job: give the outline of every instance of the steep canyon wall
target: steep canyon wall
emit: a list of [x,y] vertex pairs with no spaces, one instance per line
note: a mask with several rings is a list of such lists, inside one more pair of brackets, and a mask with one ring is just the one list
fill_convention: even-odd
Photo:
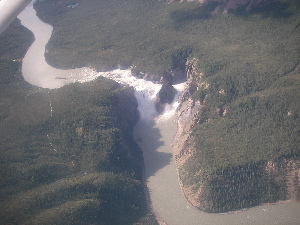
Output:
[[[191,160],[200,149],[195,146],[194,128],[196,124],[203,123],[209,123],[211,119],[205,120],[201,117],[201,111],[206,100],[200,102],[195,100],[192,95],[195,90],[204,89],[208,88],[209,84],[205,83],[201,78],[203,74],[197,73],[193,70],[196,60],[194,59],[187,71],[189,78],[187,88],[180,98],[181,103],[177,111],[178,117],[177,125],[178,129],[173,141],[173,152],[177,168],[179,178],[179,182],[186,199],[194,206],[206,212],[226,212],[239,210],[266,203],[274,204],[285,203],[299,200],[300,194],[299,178],[300,166],[300,160],[295,156],[287,156],[283,155],[275,160],[262,160],[230,167],[223,168],[219,165],[213,173],[208,172],[205,167],[200,167],[203,171],[196,171],[194,175],[191,166]],[[220,109],[215,109],[219,117],[226,115],[226,109],[222,109],[223,113],[220,115]],[[206,161],[210,160],[207,155],[203,155],[202,160]],[[202,176],[201,180],[195,181],[200,178],[196,176]]]

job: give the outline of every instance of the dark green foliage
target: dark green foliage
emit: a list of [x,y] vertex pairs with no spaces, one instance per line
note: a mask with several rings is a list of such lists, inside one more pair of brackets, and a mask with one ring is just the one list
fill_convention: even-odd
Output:
[[[137,105],[132,90],[121,87],[113,81],[102,78],[90,83],[78,84],[72,84],[59,89],[47,90],[34,87],[21,80],[20,67],[20,61],[11,61],[23,57],[32,39],[31,35],[17,21],[1,35],[0,96],[0,169],[1,173],[0,190],[0,218],[1,224],[73,224],[157,224],[154,218],[147,209],[142,174],[143,166],[142,153],[133,140],[132,135],[132,130],[137,118]],[[22,48],[18,45],[21,41],[24,45]]]
[[[211,179],[217,171],[232,170],[251,165],[277,159],[283,155],[299,158],[299,98],[300,20],[299,0],[285,0],[275,1],[270,4],[254,8],[247,12],[243,7],[231,14],[212,13],[215,4],[199,6],[198,2],[174,2],[168,5],[166,1],[147,0],[102,0],[98,1],[78,0],[79,6],[71,10],[65,7],[66,1],[40,1],[36,7],[41,18],[54,26],[55,33],[48,45],[49,53],[46,57],[51,64],[60,67],[77,67],[85,65],[93,66],[100,70],[106,70],[122,65],[135,64],[134,75],[139,76],[145,72],[161,76],[166,71],[182,67],[187,59],[197,58],[195,71],[204,74],[200,81],[209,84],[208,89],[201,88],[192,95],[194,99],[205,103],[199,114],[199,122],[193,129],[196,151],[193,156],[187,161],[180,172],[184,184],[199,186],[205,184],[212,193],[221,193],[218,186],[219,180],[215,177]],[[242,205],[235,197],[232,204],[228,202],[217,203],[215,199],[211,199],[209,211],[218,211],[234,209],[248,206],[273,199],[272,195],[263,199],[264,194],[257,194],[254,202],[244,201]],[[260,186],[252,187],[260,193],[276,190],[267,183],[259,182]],[[239,181],[229,181],[231,186],[237,185]],[[235,191],[229,191],[231,197]],[[250,195],[243,198],[250,199]],[[256,178],[262,180],[263,176]]]
[[20,60],[25,56],[26,50],[33,40],[33,36],[30,32],[20,25],[20,20],[15,20],[7,29],[6,31],[1,34],[0,39],[0,69],[1,67],[0,73],[1,75],[0,84],[8,84],[12,82],[17,82],[23,80],[23,78],[20,73]]
[[211,3],[210,3],[200,7],[195,4],[183,9],[180,9],[176,11],[171,12],[170,15],[171,20],[173,21],[176,28],[180,28],[191,22],[195,21],[204,20],[211,18],[211,13],[216,6],[217,4],[213,2]]
[[[275,1],[271,4],[260,4],[253,8],[247,13],[252,14],[260,14],[264,16],[265,17],[282,18],[286,18],[287,17],[292,16],[292,12],[289,9],[290,6],[288,1]],[[245,15],[245,8],[244,10],[241,6],[235,13],[236,13],[239,15]],[[296,0],[295,2],[294,0],[294,4],[297,4]]]
[[274,177],[269,176],[264,173],[267,163],[259,160],[258,162],[224,169],[218,169],[215,173],[211,175],[205,187],[205,190],[199,199],[201,203],[201,209],[208,212],[219,212],[230,211],[258,205],[263,202],[275,202],[281,200],[286,199],[286,184],[283,182],[279,183],[274,181]]
[[[175,2],[168,4],[164,1],[149,0],[151,1],[137,0],[128,1],[122,0],[102,0],[98,1],[84,0],[78,0],[79,5],[73,9],[66,7],[67,0],[58,1],[42,1],[35,5],[39,16],[45,21],[53,25],[55,30],[48,45],[49,52],[46,56],[49,62],[58,67],[79,67],[85,65],[92,66],[100,70],[108,70],[119,66],[134,64],[139,71],[151,74],[162,75],[165,70],[171,69],[174,65],[174,53],[179,49],[187,48],[189,52],[188,57],[198,57],[201,71],[206,72],[207,77],[219,71],[232,68],[234,73],[244,72],[235,70],[242,68],[250,68],[254,62],[257,69],[262,71],[279,64],[278,60],[289,57],[288,67],[292,66],[297,58],[298,39],[296,35],[300,34],[295,29],[299,17],[297,9],[298,5],[297,1],[282,1],[269,5],[259,11],[244,12],[242,16],[235,14],[212,14],[215,4],[204,5],[200,7],[198,3],[192,2]],[[272,12],[277,15],[273,8],[279,9],[280,4],[285,5],[281,9],[290,14],[288,17],[280,17],[264,16],[264,12]]]
[[192,53],[192,48],[190,47],[183,47],[179,49],[176,49],[172,56],[172,69],[183,70],[185,70],[185,63],[189,57]]
[[[195,100],[199,100],[205,104],[199,114],[199,120],[193,131],[196,150],[193,156],[185,164],[181,170],[181,175],[185,185],[204,185],[205,191],[200,200],[205,211],[214,212],[233,210],[266,202],[273,202],[287,199],[287,188],[284,181],[277,183],[263,172],[268,161],[275,161],[284,156],[290,159],[299,160],[300,155],[299,116],[300,106],[299,101],[300,97],[299,62],[300,57],[299,32],[295,28],[299,22],[299,4],[294,1],[284,1],[282,10],[289,12],[288,15],[277,15],[279,8],[277,3],[271,8],[259,9],[264,11],[253,11],[244,17],[227,16],[228,22],[234,23],[234,27],[224,25],[224,29],[219,27],[221,35],[227,28],[230,38],[219,48],[224,50],[218,53],[214,48],[209,53],[203,54],[203,60],[199,60],[197,70],[205,72],[201,81],[209,84],[208,88],[200,88],[193,96]],[[264,27],[251,28],[253,24],[262,23]],[[238,38],[243,38],[244,43],[240,44]],[[248,28],[245,31],[241,25]],[[234,22],[239,20],[242,24]],[[281,30],[286,30],[284,34]]]
[[[299,115],[299,99],[300,95],[299,90],[299,75],[291,74],[280,79],[276,82],[268,89],[245,97],[239,98],[233,101],[226,102],[223,107],[226,108],[227,113],[221,116],[216,112],[216,108],[208,103],[203,109],[200,116],[200,122],[193,131],[196,142],[196,146],[197,150],[185,165],[181,173],[183,179],[186,184],[191,185],[196,183],[208,185],[208,193],[211,193],[210,201],[203,209],[211,212],[231,210],[246,207],[263,202],[273,202],[276,200],[284,200],[287,196],[279,193],[286,191],[286,187],[283,182],[280,186],[273,181],[266,178],[264,172],[264,165],[268,161],[273,161],[283,156],[289,156],[290,159],[298,160],[300,156],[299,147],[300,142],[299,137],[299,126],[300,122]],[[243,184],[233,178],[227,180],[229,189],[222,188],[222,183],[218,183],[219,176],[214,175],[219,171],[223,171],[229,168],[234,172],[238,172],[241,165],[244,169],[244,173],[261,173],[261,174],[242,179],[248,182],[246,186],[250,190],[237,192],[234,186],[238,184],[240,189]],[[215,190],[219,193],[232,196],[223,203],[212,196],[216,196]],[[254,164],[259,161],[263,162],[262,166],[256,166],[257,171],[247,165]],[[219,99],[216,105],[220,104]],[[259,187],[252,186],[259,185]]]

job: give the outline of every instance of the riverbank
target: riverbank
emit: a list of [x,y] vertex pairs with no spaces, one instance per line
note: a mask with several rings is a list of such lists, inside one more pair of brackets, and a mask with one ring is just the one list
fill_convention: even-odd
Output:
[[[163,204],[158,207],[160,211],[160,215],[164,215],[164,218],[169,218],[165,220],[170,221],[170,224],[174,224],[178,223],[182,224],[193,223],[198,225],[199,221],[204,224],[213,224],[224,223],[224,217],[219,217],[215,215],[210,216],[206,214],[199,212],[198,217],[194,215],[195,211],[189,211],[189,207],[185,205],[185,201],[181,202],[182,199],[178,200],[178,202],[174,204],[173,200],[179,196],[180,196],[176,190],[180,188],[174,186],[174,192],[169,193],[173,187],[168,186],[168,184],[163,183],[163,185],[154,188],[154,190],[158,190],[159,193],[162,187],[169,191],[164,192],[164,198],[169,197],[169,203],[164,203],[160,202],[157,204]],[[266,213],[269,210],[262,210],[264,213],[260,213],[262,208],[257,207],[253,212],[251,209],[251,213],[244,213],[240,216],[234,217],[227,216],[226,221],[229,225],[230,224],[238,223],[236,224],[246,223],[253,224],[258,223],[263,224],[271,221],[278,222],[282,218],[289,222],[293,223],[293,219],[298,218],[296,217],[289,218],[291,217],[283,215],[280,213],[274,215],[274,211]],[[156,157],[155,163],[154,168],[149,167],[153,174],[150,180],[151,180],[153,176],[160,179],[160,184],[164,180],[166,180],[166,177],[174,178],[172,171],[176,171],[174,165],[170,159],[170,156],[172,156],[172,152],[169,154],[164,154],[158,153],[154,151],[154,155],[164,156],[163,160],[159,161]],[[160,142],[160,135],[164,137],[167,132],[168,132],[169,124],[162,123],[159,128],[157,132],[152,133],[156,135],[156,142],[150,143],[150,149],[157,144],[156,148],[157,147],[166,144]],[[203,94],[211,94],[209,96],[215,96],[214,92],[222,95],[229,90],[225,88],[223,92],[220,86],[214,87],[215,83],[206,82],[214,89],[208,89],[208,93]],[[211,108],[214,113],[212,114],[217,117],[212,119],[219,118],[221,110],[216,112],[216,108]],[[177,218],[175,221],[174,215],[179,215],[183,218]],[[177,182],[176,172],[175,174],[175,183]],[[295,208],[290,215],[294,213],[297,208]],[[220,131],[220,129],[213,129],[216,131]],[[197,165],[202,164],[198,161]],[[207,76],[213,76],[213,73]],[[217,71],[209,71],[212,73]],[[214,101],[206,101],[209,103]],[[206,159],[210,159],[210,157],[206,157]],[[168,205],[171,201],[172,205]],[[202,93],[195,93],[200,95]],[[219,105],[217,109],[221,108]],[[152,128],[156,128],[154,125]],[[199,150],[202,148],[196,148]],[[197,174],[195,173],[189,173],[192,174]],[[175,184],[174,183],[170,182],[171,184]],[[151,129],[150,131],[150,136],[151,134]],[[227,84],[231,84],[230,82]],[[198,97],[197,95],[194,97]]]
[[70,84],[64,87],[51,90],[38,87],[21,79],[21,62],[33,38],[29,31],[25,29],[17,21],[1,35],[1,73],[0,122],[1,130],[0,134],[1,146],[0,159],[1,163],[0,216],[2,222],[12,224],[74,224],[79,223],[92,224],[100,222],[104,224],[156,224],[155,219],[147,209],[141,171],[143,166],[142,153],[131,136],[133,127],[138,117],[137,104],[132,89],[123,87],[114,82],[104,78],[100,78],[91,82]]
[[[174,154],[180,185],[183,193],[188,202],[199,209],[208,212],[218,212],[222,214],[241,212],[248,208],[269,203],[278,204],[294,202],[298,202],[299,198],[299,182],[297,174],[300,172],[300,167],[299,160],[296,155],[292,156],[283,156],[273,160],[265,161],[261,160],[252,164],[240,165],[222,169],[221,165],[216,165],[217,169],[213,174],[209,174],[208,169],[198,164],[202,169],[198,172],[191,168],[189,164],[201,150],[202,146],[195,147],[195,127],[207,124],[212,120],[221,120],[227,117],[228,109],[222,109],[222,114],[219,113],[221,111],[218,107],[215,111],[220,115],[210,118],[203,119],[203,108],[207,103],[205,99],[202,99],[202,104],[193,97],[194,90],[204,91],[210,85],[202,79],[203,73],[200,77],[193,69],[191,75],[188,86],[180,99],[180,106],[177,113],[178,114],[177,131],[173,141]],[[201,173],[200,181],[198,183],[193,181],[194,177]],[[293,69],[288,75],[293,75],[298,72]],[[205,132],[202,127],[199,133]],[[202,154],[198,159],[204,157]],[[207,157],[201,161],[207,160]],[[256,190],[255,194],[252,190]],[[194,171],[192,174],[190,170]],[[193,178],[189,179],[192,175]],[[214,155],[213,157],[219,157]]]

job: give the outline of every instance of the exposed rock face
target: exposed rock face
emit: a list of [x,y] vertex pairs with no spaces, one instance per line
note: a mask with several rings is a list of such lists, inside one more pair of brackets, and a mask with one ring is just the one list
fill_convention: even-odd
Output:
[[[173,152],[177,169],[179,170],[181,167],[193,153],[194,150],[193,141],[190,134],[194,124],[196,123],[197,115],[202,106],[199,102],[195,102],[190,98],[189,85],[180,97],[179,101],[181,104],[177,112],[178,115],[177,130],[173,140]],[[200,190],[196,192],[196,193],[192,191],[192,187],[187,186],[182,184],[181,179],[179,182],[183,192],[188,201],[193,205],[200,208],[200,203],[198,200],[198,195],[203,192]],[[179,178],[180,180],[180,173]]]
[[166,71],[165,71],[162,77],[160,82],[163,84],[168,84],[172,85],[173,83],[174,78],[173,78],[172,74]]
[[164,84],[177,84],[185,82],[187,79],[185,65],[183,68],[179,68],[167,71],[165,71],[160,82]]
[[[300,160],[294,157],[289,158],[285,156],[279,159],[272,161],[263,160],[246,164],[216,170],[215,174],[210,174],[202,181],[196,184],[191,185],[185,178],[185,173],[189,173],[186,168],[191,158],[196,151],[192,134],[191,133],[196,123],[202,119],[197,116],[202,107],[201,103],[193,101],[190,97],[192,93],[191,88],[197,82],[191,82],[192,78],[188,81],[189,85],[180,98],[181,105],[178,110],[178,120],[177,124],[178,128],[177,132],[173,140],[173,152],[178,173],[179,173],[179,182],[185,197],[192,205],[203,211],[212,213],[232,211],[267,203],[276,204],[295,201],[299,201],[300,197],[300,185],[299,181],[300,167]],[[223,116],[226,112],[226,109],[222,109]],[[201,81],[198,86],[201,85]]]
[[299,177],[300,173],[300,160],[294,160],[285,158],[275,161],[270,161],[266,163],[265,169],[266,175],[267,175],[269,179],[273,180],[275,184],[279,185],[282,184],[285,186],[286,198],[284,202],[288,202],[299,201],[300,199],[300,181]]
[[201,107],[201,106],[200,102],[194,102],[193,100],[189,99],[186,101],[182,102],[178,110],[177,115],[178,113],[177,131],[174,137],[173,142],[173,154],[174,154],[177,166],[178,166],[182,165],[191,154],[192,152],[192,146],[190,142],[191,140],[190,134],[197,117],[197,115]]
[[171,84],[163,84],[161,89],[157,95],[156,98],[155,106],[158,113],[164,112],[163,111],[164,109],[166,104],[170,104],[173,102],[174,98],[175,95],[177,91],[176,90]]
[[174,137],[173,142],[173,153],[178,167],[182,165],[191,154],[193,150],[191,136],[190,134],[194,124],[197,122],[197,115],[203,105],[198,101],[192,101],[191,96],[197,88],[197,84],[193,81],[193,77],[197,74],[194,70],[194,66],[196,63],[196,59],[194,59],[186,62],[186,77],[188,77],[187,84],[187,88],[183,92],[179,98],[180,105],[177,110],[178,119],[177,124],[177,131]]

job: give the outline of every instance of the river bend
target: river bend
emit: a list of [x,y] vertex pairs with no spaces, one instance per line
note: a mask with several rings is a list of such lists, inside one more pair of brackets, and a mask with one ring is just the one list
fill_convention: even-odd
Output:
[[[134,133],[135,139],[143,150],[145,165],[145,177],[149,193],[152,208],[155,212],[166,224],[173,225],[264,225],[278,224],[283,225],[299,225],[300,203],[293,203],[277,205],[264,205],[252,208],[240,213],[234,213],[225,215],[204,213],[192,207],[185,199],[182,194],[179,186],[171,148],[172,140],[177,128],[175,110],[178,104],[175,99],[173,104],[167,107],[166,112],[159,117],[156,113],[154,105],[154,98],[161,86],[150,82],[132,77],[129,70],[117,70],[109,72],[98,73],[88,68],[82,68],[70,70],[62,70],[51,67],[46,63],[44,55],[46,45],[51,36],[52,30],[51,26],[40,21],[36,16],[32,3],[18,17],[23,25],[33,32],[35,37],[35,41],[28,51],[23,61],[23,66],[22,71],[25,80],[32,84],[42,88],[59,88],[69,83],[91,81],[99,76],[103,76],[121,83],[134,87],[141,119],[136,126]],[[175,87],[179,92],[184,89],[185,83]]]

